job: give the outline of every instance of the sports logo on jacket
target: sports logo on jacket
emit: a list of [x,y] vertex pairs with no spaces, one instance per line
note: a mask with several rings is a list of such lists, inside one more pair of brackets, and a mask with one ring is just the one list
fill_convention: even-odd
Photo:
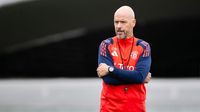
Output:
[[118,49],[114,47],[113,49],[112,47],[112,50],[111,55],[114,56],[118,57],[117,50]]
[[138,51],[132,51],[131,56],[132,59],[135,60],[136,60],[138,55]]
[[114,56],[118,57],[118,55],[116,51],[114,51],[110,54],[113,56]]

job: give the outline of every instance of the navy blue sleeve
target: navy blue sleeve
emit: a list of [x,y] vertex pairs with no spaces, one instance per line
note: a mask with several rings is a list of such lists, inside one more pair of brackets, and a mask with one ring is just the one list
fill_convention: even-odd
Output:
[[119,79],[127,83],[143,83],[150,70],[151,62],[151,57],[150,48],[149,44],[144,41],[143,41],[139,44],[144,48],[143,52],[140,57],[136,65],[136,69],[132,71],[126,70],[122,70],[115,67],[115,68],[112,75],[118,79]]
[[[98,65],[101,63],[105,63],[110,66],[114,66],[113,63],[113,61],[108,50],[108,45],[110,44],[111,40],[111,38],[108,39],[103,41],[102,42],[99,47],[98,58]],[[113,77],[112,75],[107,75],[103,77],[102,76],[103,81],[107,84],[117,85],[124,84],[125,84],[125,83],[121,81],[122,80],[115,78],[117,77]]]

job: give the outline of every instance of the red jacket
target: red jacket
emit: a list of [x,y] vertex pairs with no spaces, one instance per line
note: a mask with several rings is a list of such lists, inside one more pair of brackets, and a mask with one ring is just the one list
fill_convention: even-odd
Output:
[[[114,66],[115,68],[114,72],[103,78],[103,86],[101,96],[101,106],[100,108],[101,112],[146,112],[145,104],[146,96],[146,91],[145,86],[143,82],[146,77],[148,72],[149,72],[151,60],[150,55],[150,48],[148,44],[148,43],[134,37],[133,38],[121,39],[117,39],[117,37],[113,37],[103,41],[101,44],[99,52],[99,63],[105,63],[111,66]],[[138,63],[139,59],[140,61],[138,65]],[[143,68],[145,69],[140,69]],[[132,78],[133,80],[130,79]]]

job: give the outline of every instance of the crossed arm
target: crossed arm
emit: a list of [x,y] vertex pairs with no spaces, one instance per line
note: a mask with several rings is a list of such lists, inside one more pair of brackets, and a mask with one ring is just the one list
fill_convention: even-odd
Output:
[[[99,76],[101,78],[107,75],[112,75],[114,74],[109,74],[108,68],[111,66],[109,66],[105,63],[100,63],[97,69],[98,78]],[[151,74],[149,71],[144,81],[144,83],[148,83],[151,79]],[[115,67],[115,69],[116,69],[116,68]],[[129,75],[130,75],[130,74],[129,73]]]
[[[151,63],[151,56],[149,55],[144,57],[142,54],[138,61],[136,65],[136,69],[132,71],[128,70],[124,70],[114,67],[113,62],[113,61],[109,52],[106,49],[106,52],[102,52],[106,54],[107,55],[101,55],[101,49],[99,49],[98,64],[99,64],[97,68],[97,72],[98,76],[102,78],[105,83],[110,84],[116,85],[127,84],[133,84],[144,83],[148,83],[150,81],[151,77],[151,73],[149,72]],[[114,71],[111,73],[109,73],[108,68],[109,66],[113,66],[114,68]]]

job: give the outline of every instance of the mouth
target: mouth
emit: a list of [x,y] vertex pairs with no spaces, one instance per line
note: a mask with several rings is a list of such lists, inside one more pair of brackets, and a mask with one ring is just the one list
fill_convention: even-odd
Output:
[[118,30],[117,33],[117,35],[121,35],[124,34],[124,31]]

